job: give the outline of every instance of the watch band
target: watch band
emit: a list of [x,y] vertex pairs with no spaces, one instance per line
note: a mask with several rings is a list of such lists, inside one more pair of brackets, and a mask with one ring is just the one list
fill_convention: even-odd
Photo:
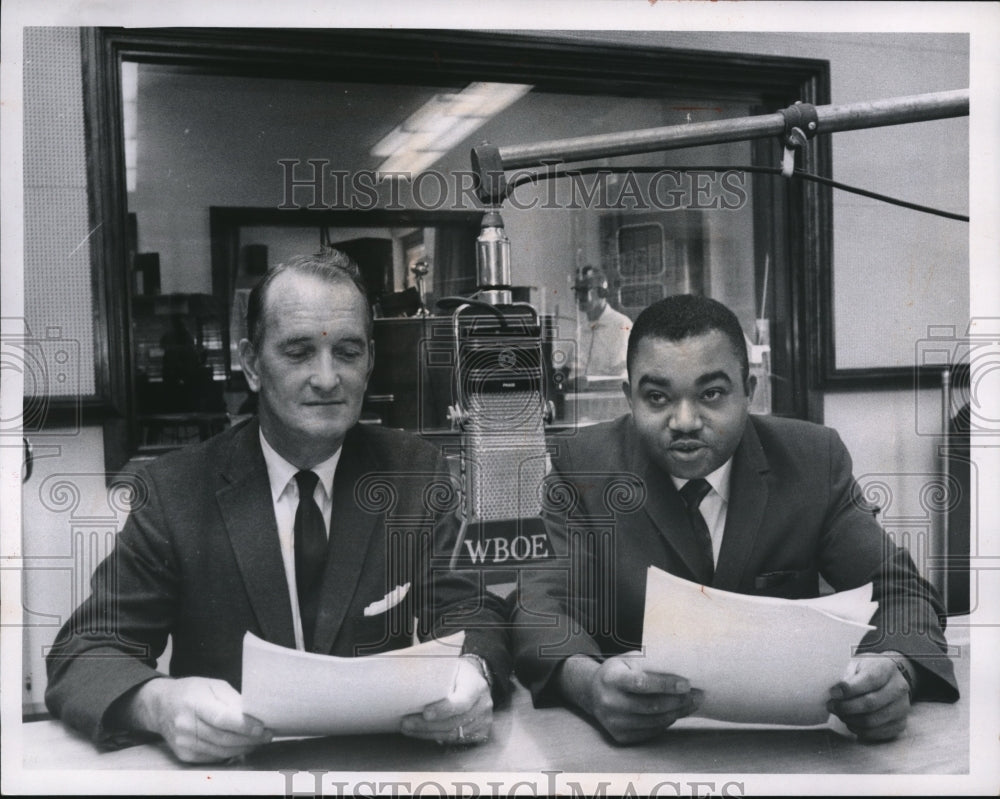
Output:
[[494,682],[491,670],[487,661],[480,655],[473,653],[464,653],[461,657],[467,658],[476,663],[491,692],[494,686]]
[[907,683],[910,700],[912,702],[915,692],[915,676],[911,665],[905,655],[894,653],[886,653],[893,661]]

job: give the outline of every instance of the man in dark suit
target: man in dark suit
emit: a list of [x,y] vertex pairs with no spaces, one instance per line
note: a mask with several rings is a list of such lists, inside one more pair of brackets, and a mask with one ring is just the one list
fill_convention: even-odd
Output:
[[[240,710],[242,640],[247,631],[276,644],[341,656],[365,655],[408,646],[415,636],[438,637],[466,629],[455,689],[447,698],[402,721],[402,733],[443,742],[477,742],[489,736],[493,703],[505,700],[510,668],[501,602],[480,590],[475,576],[445,568],[457,529],[446,468],[437,449],[405,433],[358,424],[373,359],[371,310],[355,263],[334,249],[316,256],[297,258],[270,272],[252,292],[248,306],[248,339],[240,343],[241,361],[251,390],[259,396],[259,416],[207,441],[159,458],[140,476],[138,501],[108,558],[94,571],[92,595],[63,627],[48,658],[47,703],[53,714],[104,744],[126,743],[142,733],[159,734],[182,761],[210,761],[242,755],[270,738],[270,732]],[[169,635],[173,643],[169,678],[154,669]]]
[[652,565],[686,579],[727,591],[792,598],[817,597],[822,577],[837,591],[873,582],[879,609],[844,679],[830,690],[829,709],[863,740],[893,739],[904,728],[911,701],[920,698],[953,700],[958,696],[951,663],[945,654],[942,603],[932,587],[919,576],[907,551],[893,546],[858,493],[848,452],[834,430],[801,421],[748,415],[755,382],[750,375],[743,331],[732,311],[714,300],[682,294],[654,303],[636,319],[628,344],[628,381],[622,384],[632,412],[619,420],[583,429],[557,445],[548,487],[550,532],[559,567],[525,572],[514,617],[515,668],[539,706],[567,701],[594,717],[618,743],[649,739],[698,707],[705,685],[694,690],[684,676],[645,672],[636,658],[621,655],[641,648],[647,568]]

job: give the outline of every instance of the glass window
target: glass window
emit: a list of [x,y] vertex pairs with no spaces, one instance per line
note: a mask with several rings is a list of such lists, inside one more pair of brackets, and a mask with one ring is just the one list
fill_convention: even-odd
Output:
[[[236,352],[248,290],[263,272],[296,253],[312,252],[325,242],[346,249],[359,261],[380,319],[448,315],[436,301],[476,291],[475,214],[483,209],[474,191],[469,150],[483,140],[502,146],[744,117],[756,112],[755,98],[646,97],[556,92],[525,84],[476,82],[422,86],[204,74],[188,67],[124,62],[122,75],[133,281],[133,353],[142,444],[156,448],[198,439],[249,407]],[[554,178],[555,165],[507,172],[512,189],[500,212],[511,244],[511,277],[515,298],[533,304],[552,336],[546,347],[559,423],[577,423],[609,418],[627,410],[620,388],[629,324],[646,305],[673,292],[705,293],[727,304],[739,315],[750,345],[769,344],[767,282],[774,265],[768,237],[775,227],[758,221],[753,180],[774,181],[739,170],[756,162],[752,143],[741,142],[559,165],[570,174]],[[414,420],[376,403],[369,406],[382,420],[412,427]],[[233,211],[222,225],[210,224],[210,209],[248,209],[243,219]],[[392,394],[393,375],[378,374],[379,396]],[[421,418],[446,425],[444,408]],[[763,390],[759,410],[770,411],[769,391]]]

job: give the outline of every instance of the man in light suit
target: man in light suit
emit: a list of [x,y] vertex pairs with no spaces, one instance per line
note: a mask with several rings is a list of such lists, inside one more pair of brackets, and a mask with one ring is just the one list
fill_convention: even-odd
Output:
[[[821,576],[837,591],[873,582],[879,609],[843,681],[831,687],[829,707],[861,740],[891,740],[904,728],[911,701],[922,698],[954,701],[958,695],[951,662],[945,654],[942,603],[932,587],[919,576],[907,551],[894,546],[859,496],[848,452],[834,430],[801,421],[748,415],[755,382],[750,375],[743,332],[736,317],[724,305],[706,298],[682,294],[655,303],[637,317],[628,342],[628,381],[622,384],[632,412],[616,421],[583,429],[557,446],[549,485],[550,535],[562,568],[525,572],[514,617],[513,643],[517,676],[531,689],[536,706],[567,702],[592,716],[620,744],[651,738],[698,707],[702,695],[683,676],[648,672],[624,653],[641,648],[647,568],[652,565],[681,577],[727,591],[792,598],[817,597]],[[590,546],[573,545],[574,532],[589,528],[609,537]]]
[[[372,315],[356,264],[339,251],[329,250],[316,256],[296,258],[270,272],[251,293],[248,306],[248,338],[240,343],[241,362],[251,389],[259,396],[259,416],[200,444],[164,456],[150,465],[138,483],[144,501],[134,507],[108,558],[94,571],[92,595],[63,627],[48,658],[47,703],[53,714],[105,745],[121,745],[147,733],[161,736],[180,759],[199,763],[242,755],[270,739],[271,732],[240,711],[242,640],[247,630],[275,644],[326,654],[356,656],[409,646],[416,630],[423,638],[467,630],[457,682],[451,695],[402,721],[403,734],[445,742],[478,742],[489,736],[493,705],[506,699],[510,666],[500,601],[480,591],[476,577],[445,568],[457,527],[448,500],[450,485],[439,450],[410,435],[358,423],[366,384],[373,366]],[[154,669],[169,635],[173,641],[169,678]]]

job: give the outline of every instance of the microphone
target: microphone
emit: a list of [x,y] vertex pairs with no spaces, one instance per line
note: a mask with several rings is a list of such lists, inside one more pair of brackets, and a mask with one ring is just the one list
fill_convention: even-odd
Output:
[[509,568],[521,562],[550,556],[548,542],[541,520],[541,486],[546,470],[544,366],[541,319],[532,304],[512,302],[510,243],[500,214],[496,209],[485,212],[476,246],[478,289],[477,300],[464,302],[453,313],[453,341],[455,348],[454,405],[449,412],[453,427],[462,431],[461,465],[464,496],[462,526],[452,554],[451,567],[460,563],[481,568]]
[[483,215],[481,231],[476,244],[476,260],[480,300],[492,305],[511,304],[513,294],[511,284],[510,244],[501,215],[498,210],[490,210]]

